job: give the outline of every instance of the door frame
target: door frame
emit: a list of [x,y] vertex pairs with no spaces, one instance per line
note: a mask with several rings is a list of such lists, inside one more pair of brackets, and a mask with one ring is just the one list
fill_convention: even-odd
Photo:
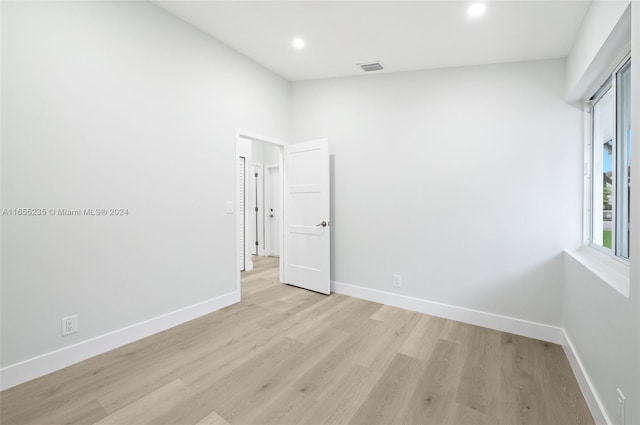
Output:
[[[235,175],[234,179],[235,183],[235,191],[234,195],[236,210],[238,213],[240,204],[239,193],[239,182],[237,177],[239,173],[239,167],[237,159],[240,156],[246,156],[246,164],[252,164],[251,142],[254,141],[272,144],[279,147],[278,164],[280,168],[279,185],[282,194],[284,186],[284,168],[283,170],[284,147],[287,143],[277,139],[252,132],[236,128],[235,137],[235,158],[234,163]],[[239,245],[242,214],[235,213],[235,238],[236,274],[236,288],[239,298],[241,298],[241,283]],[[281,224],[280,229],[280,255],[279,259],[280,281],[281,283],[285,281],[284,274],[283,226]],[[280,196],[278,217],[280,224],[284,222],[283,196]],[[245,258],[251,258],[251,252],[246,241],[247,232],[245,223]],[[245,202],[245,210],[244,217],[249,217],[248,202]]]
[[[271,206],[271,199],[272,195],[271,190],[271,178],[270,171],[273,169],[278,169],[278,178],[281,183],[283,180],[279,164],[270,164],[268,165],[264,165],[263,174],[264,172],[264,188],[265,186],[264,194],[265,216],[266,217],[267,202]],[[265,240],[264,247],[267,256],[272,256],[271,237],[271,221],[265,218],[264,227]],[[280,223],[279,228],[279,234],[282,230],[282,226]],[[282,204],[282,196],[280,196],[280,200],[279,204]],[[282,205],[278,205],[278,209],[280,209]],[[279,258],[281,255],[281,251],[279,251]],[[281,216],[280,211],[277,216]]]

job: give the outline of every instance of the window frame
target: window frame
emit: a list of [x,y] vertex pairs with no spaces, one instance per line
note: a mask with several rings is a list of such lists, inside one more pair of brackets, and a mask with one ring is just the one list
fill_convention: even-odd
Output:
[[[585,111],[589,122],[585,127],[586,132],[585,143],[585,193],[588,198],[585,204],[585,227],[586,245],[626,265],[630,265],[630,257],[625,257],[620,254],[620,241],[618,236],[619,224],[622,215],[619,209],[618,193],[620,186],[618,179],[619,158],[618,149],[620,132],[618,115],[619,105],[619,95],[617,86],[618,76],[622,70],[631,65],[631,52],[627,52],[607,76],[594,93],[585,103]],[[612,232],[611,249],[593,242],[594,230],[594,178],[593,174],[594,166],[594,140],[595,120],[594,107],[610,90],[613,96],[613,129],[611,141],[612,145],[612,185],[611,204],[613,208],[611,226]],[[597,201],[602,203],[602,198]]]

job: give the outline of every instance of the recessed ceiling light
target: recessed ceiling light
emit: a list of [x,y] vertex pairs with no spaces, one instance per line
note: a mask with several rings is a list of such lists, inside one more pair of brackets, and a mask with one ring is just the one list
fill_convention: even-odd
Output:
[[305,44],[304,40],[303,40],[300,38],[294,38],[292,42],[292,46],[297,49],[301,49],[304,48]]
[[470,6],[469,7],[467,11],[469,16],[473,17],[477,17],[481,16],[485,13],[486,9],[486,5],[483,3],[475,3]]

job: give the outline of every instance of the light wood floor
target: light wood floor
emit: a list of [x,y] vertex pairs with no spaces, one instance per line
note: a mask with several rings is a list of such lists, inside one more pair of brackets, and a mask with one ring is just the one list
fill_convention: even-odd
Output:
[[243,275],[242,302],[169,330],[0,393],[1,424],[198,424],[202,425],[251,424],[590,424],[594,423],[561,347],[556,345],[334,294],[326,296],[278,283],[277,259],[257,258],[255,270]]

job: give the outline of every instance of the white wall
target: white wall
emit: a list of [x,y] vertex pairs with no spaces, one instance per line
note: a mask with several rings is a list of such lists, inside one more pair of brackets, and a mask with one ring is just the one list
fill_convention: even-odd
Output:
[[[335,155],[333,160],[332,253],[332,280],[556,326],[561,322],[562,293],[562,250],[580,244],[580,168],[580,112],[564,103],[564,61],[549,61],[472,67],[292,83],[293,141],[328,136]],[[402,289],[392,287],[392,274],[402,274]]]
[[[601,403],[605,414],[614,425],[618,423],[618,404],[615,389],[620,388],[627,398],[626,407],[626,424],[640,424],[640,267],[633,253],[640,253],[640,238],[632,236],[631,245],[632,257],[629,286],[629,299],[623,295],[569,255],[566,256],[563,326],[577,356],[582,363],[585,374],[591,382],[593,391]],[[634,42],[632,48],[632,135],[640,135],[640,67],[634,58],[640,58],[640,43]],[[640,3],[633,2],[630,16],[632,20],[632,41],[640,41]],[[634,184],[631,189],[632,217],[640,217],[640,186]],[[638,147],[638,138],[634,136],[632,155],[632,169],[640,169],[640,151]],[[596,51],[598,55],[618,56],[619,51]],[[602,18],[606,22],[606,12]],[[585,98],[592,93],[584,93]],[[589,67],[598,68],[590,63]],[[601,79],[604,74],[601,68]]]
[[639,424],[638,406],[640,377],[640,351],[638,347],[640,338],[638,328],[640,321],[638,317],[639,305],[637,271],[630,298],[625,297],[571,256],[567,255],[565,261],[565,294],[563,326],[577,356],[581,361],[585,374],[591,382],[593,391],[602,404],[603,409],[613,424],[617,424],[617,388],[621,389],[627,398],[627,424]]
[[596,91],[592,84],[597,84],[600,77],[601,69],[616,61],[617,48],[621,43],[626,44],[630,41],[630,16],[627,12],[630,0],[607,0],[592,2],[582,24],[573,47],[567,58],[566,87],[567,99],[573,102],[580,100],[586,90]]
[[[2,363],[3,367],[235,291],[236,275],[234,215],[225,214],[225,203],[234,199],[235,127],[286,140],[289,108],[289,83],[151,4],[144,2],[2,2],[2,208],[129,208],[128,217],[2,217]],[[80,333],[62,339],[60,318],[78,313]]]
[[260,142],[255,141],[251,141],[252,161],[252,163],[262,163],[264,162],[263,157],[264,156],[263,152],[263,148],[264,144]]
[[252,162],[261,164],[265,165],[271,165],[278,164],[280,148],[276,145],[269,143],[256,141],[252,141]]

